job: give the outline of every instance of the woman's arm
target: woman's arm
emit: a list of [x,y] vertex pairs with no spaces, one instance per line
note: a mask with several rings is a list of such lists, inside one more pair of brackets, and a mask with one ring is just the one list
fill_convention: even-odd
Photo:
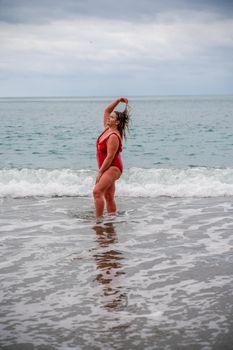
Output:
[[104,127],[108,126],[107,125],[107,119],[112,112],[119,103],[122,102],[128,103],[128,99],[125,97],[121,97],[117,99],[112,102],[105,108],[104,113]]
[[102,175],[110,166],[115,156],[119,146],[119,140],[117,136],[113,134],[113,135],[110,136],[107,142],[107,156],[102,164],[102,165],[99,170],[96,179],[96,183],[97,183]]

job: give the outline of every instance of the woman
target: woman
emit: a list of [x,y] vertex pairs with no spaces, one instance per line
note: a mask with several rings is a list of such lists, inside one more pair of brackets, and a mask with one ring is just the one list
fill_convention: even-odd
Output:
[[[122,150],[122,139],[126,137],[126,129],[128,129],[129,119],[128,105],[128,100],[125,96],[114,101],[104,109],[104,131],[99,136],[96,142],[97,152],[97,160],[99,168],[93,193],[96,212],[96,218],[101,218],[104,211],[105,198],[108,213],[116,213],[116,205],[114,197],[115,191],[115,181],[120,178],[123,168],[120,153]],[[115,107],[121,102],[126,103],[126,106],[123,112],[114,111]]]

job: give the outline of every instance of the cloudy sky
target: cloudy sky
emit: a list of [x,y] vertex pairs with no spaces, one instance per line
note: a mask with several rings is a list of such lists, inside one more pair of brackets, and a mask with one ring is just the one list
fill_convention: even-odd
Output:
[[0,96],[89,96],[148,95],[233,94],[233,1],[215,0],[105,0],[0,0]]

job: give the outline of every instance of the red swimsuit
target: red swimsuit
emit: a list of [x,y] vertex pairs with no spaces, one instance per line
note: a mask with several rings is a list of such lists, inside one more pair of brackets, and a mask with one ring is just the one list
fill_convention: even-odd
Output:
[[111,134],[116,134],[119,140],[119,146],[114,158],[111,164],[111,166],[115,166],[118,167],[121,172],[123,171],[123,166],[120,154],[121,151],[122,153],[122,145],[121,140],[118,134],[114,132],[110,133],[107,137],[100,142],[99,141],[100,137],[109,129],[107,127],[99,136],[97,139],[96,144],[97,151],[96,155],[99,169],[107,156],[107,141]]

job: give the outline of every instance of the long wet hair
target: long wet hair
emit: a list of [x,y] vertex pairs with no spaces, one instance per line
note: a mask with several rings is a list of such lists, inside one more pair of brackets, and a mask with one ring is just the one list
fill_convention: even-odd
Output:
[[123,112],[115,111],[114,111],[117,117],[117,121],[120,123],[117,126],[117,128],[121,136],[121,138],[126,140],[127,139],[126,135],[126,131],[129,132],[130,114],[130,109],[127,103],[126,106]]

